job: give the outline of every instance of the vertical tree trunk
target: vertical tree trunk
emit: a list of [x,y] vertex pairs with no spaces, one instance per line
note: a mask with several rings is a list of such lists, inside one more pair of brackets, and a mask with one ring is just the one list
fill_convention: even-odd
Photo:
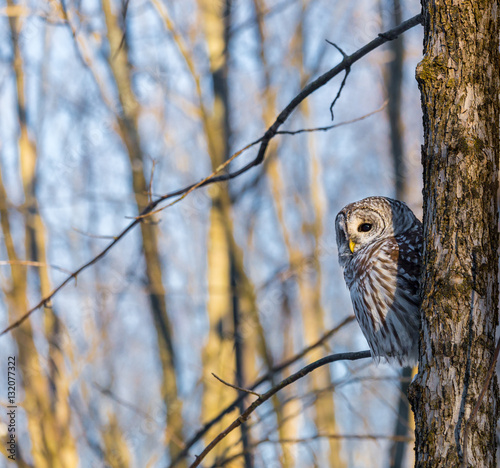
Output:
[[[402,113],[402,100],[404,57],[405,53],[404,34],[389,43],[388,47],[391,52],[391,60],[387,66],[385,79],[388,103],[387,110],[389,122],[391,150],[393,162],[395,195],[396,199],[407,202],[406,156],[404,142],[404,131]],[[396,418],[393,433],[395,438],[390,447],[389,458],[390,468],[399,468],[403,466],[408,443],[404,440],[408,435],[410,424],[410,409],[407,395],[413,368],[405,367],[401,371],[400,393]],[[392,28],[398,26],[403,20],[401,0],[391,0],[382,4],[392,9],[391,21],[388,26]]]
[[[178,395],[174,350],[172,339],[172,329],[166,303],[160,252],[156,227],[149,218],[140,224],[146,271],[146,276],[150,307],[154,322],[158,345],[159,358],[162,365],[161,390],[167,413],[165,439],[168,445],[170,458],[174,459],[182,448],[183,433],[182,402]],[[144,172],[144,159],[138,126],[139,106],[132,87],[131,70],[128,54],[127,38],[120,25],[118,15],[113,13],[110,0],[103,0],[102,6],[107,29],[107,37],[110,45],[109,64],[117,89],[121,111],[117,117],[118,130],[128,153],[132,175],[132,184],[138,212],[142,211],[148,203],[148,184]],[[181,467],[187,465],[185,459],[179,463]]]
[[[242,288],[248,281],[244,272],[240,251],[235,242],[231,216],[231,202],[227,186],[221,186],[212,192],[210,241],[211,249],[209,256],[209,284],[219,284],[219,290],[210,289],[210,298],[208,306],[210,329],[209,339],[205,352],[204,366],[208,372],[212,372],[217,363],[221,368],[221,376],[236,383],[238,387],[245,387],[249,363],[252,359],[252,352],[246,349],[242,326],[245,319],[245,295],[248,300],[248,288]],[[199,0],[203,11],[203,22],[209,54],[210,69],[213,84],[214,102],[211,112],[203,112],[205,119],[204,126],[213,170],[228,159],[230,151],[229,143],[231,139],[230,110],[228,87],[230,35],[232,0],[216,3],[204,0]],[[204,396],[204,414],[211,418],[223,408],[228,399],[222,395],[232,395],[235,390],[221,389],[220,383],[215,383],[215,387],[207,387]],[[254,465],[248,424],[244,422],[241,426],[241,450],[243,467],[250,468]],[[219,449],[218,454],[229,456],[228,447],[239,445],[237,440],[228,440]],[[244,400],[239,403],[240,412],[244,411],[246,404]],[[225,325],[222,334],[220,329],[221,325]],[[230,376],[225,375],[224,372],[230,371]],[[234,361],[234,367],[228,364]],[[218,403],[213,403],[215,397]]]
[[460,2],[449,0],[423,0],[425,30],[424,57],[417,69],[423,109],[425,139],[422,154],[424,173],[424,256],[422,321],[422,345],[418,377],[412,387],[412,402],[416,425],[416,466],[449,467],[494,467],[496,447],[495,433],[498,413],[496,378],[490,381],[477,412],[473,414],[493,359],[498,297],[498,257],[497,204],[499,142],[499,70],[497,1]]
[[[77,453],[75,441],[69,429],[71,425],[71,413],[68,400],[70,380],[67,375],[59,338],[57,317],[51,307],[45,307],[45,321],[49,354],[50,375],[47,376],[40,361],[30,322],[26,322],[12,333],[17,344],[17,360],[22,377],[27,424],[31,442],[31,455],[36,466],[43,467],[66,468],[77,464]],[[37,148],[35,142],[30,135],[27,116],[26,82],[20,40],[21,24],[17,16],[8,16],[11,35],[19,128],[18,147],[20,176],[25,200],[22,212],[24,218],[25,234],[25,254],[27,260],[40,262],[42,266],[36,270],[41,297],[46,296],[51,289],[45,253],[45,228],[40,215],[36,193],[36,178]],[[2,235],[9,261],[14,262],[11,266],[12,286],[4,288],[11,320],[16,319],[28,309],[29,297],[28,279],[26,266],[15,264],[23,260],[17,252],[14,240],[17,232],[11,230],[9,210],[9,203],[0,170],[0,212]],[[20,467],[25,463],[19,457],[29,452],[26,442],[16,434],[19,446],[18,460]],[[6,4],[10,7],[15,7],[14,1],[8,0]],[[16,383],[21,384],[21,378]]]
[[[404,44],[404,36],[402,35],[389,43],[389,47],[392,54],[392,59],[388,65],[386,84],[387,88],[388,107],[387,107],[390,129],[391,150],[394,167],[395,189],[397,199],[402,200],[406,198],[407,187],[406,186],[406,172],[405,155],[403,133],[403,121],[401,117],[402,86],[403,78]],[[402,8],[400,0],[392,0],[392,20],[390,27],[395,27],[402,23]]]

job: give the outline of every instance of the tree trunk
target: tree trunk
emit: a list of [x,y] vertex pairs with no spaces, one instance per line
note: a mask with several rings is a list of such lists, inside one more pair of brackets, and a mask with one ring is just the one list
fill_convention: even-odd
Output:
[[[250,298],[253,287],[244,271],[242,253],[235,240],[232,219],[232,206],[227,184],[211,192],[212,202],[210,221],[210,250],[208,258],[209,286],[210,291],[208,309],[210,328],[209,338],[204,354],[204,366],[207,376],[217,368],[221,377],[241,387],[246,386],[249,367],[253,367],[254,356],[251,347],[252,340],[248,334],[244,337],[244,326],[249,317],[248,305],[256,302]],[[203,23],[208,49],[214,96],[213,108],[208,112],[202,112],[206,138],[213,171],[230,157],[231,125],[231,111],[228,81],[231,44],[232,0],[221,2],[199,0],[203,13]],[[239,441],[235,435],[218,448],[216,462],[225,465],[224,459],[236,456],[234,449],[238,447],[242,467],[252,468],[254,464],[249,425],[243,422]],[[212,382],[206,385],[203,400],[203,414],[208,420],[218,414],[226,405],[230,395],[234,395],[234,389],[222,388],[220,382]],[[255,337],[257,328],[261,330],[256,307],[251,307],[255,314],[255,324],[259,323],[250,333]],[[240,413],[246,409],[247,402],[243,399],[238,406]],[[221,425],[223,427],[232,416],[222,420]],[[207,439],[215,437],[211,432]],[[261,342],[265,343],[263,332]]]
[[[402,35],[389,43],[388,47],[391,53],[391,59],[387,66],[385,75],[386,95],[388,102],[387,111],[389,123],[389,129],[391,152],[393,161],[395,198],[408,203],[407,195],[408,191],[405,148],[404,141],[404,125],[402,111],[403,74],[405,50],[404,35]],[[404,464],[408,443],[406,439],[411,426],[410,419],[410,408],[407,395],[413,369],[409,367],[405,367],[401,370],[400,393],[393,433],[394,437],[389,450],[389,458],[390,468],[401,468]],[[382,4],[392,9],[391,21],[388,26],[392,28],[397,26],[403,22],[402,8],[400,0],[391,0]]]
[[[71,413],[68,399],[70,382],[64,359],[64,348],[58,333],[58,319],[51,306],[44,308],[45,329],[49,353],[40,360],[31,324],[29,320],[12,333],[17,345],[17,361],[21,378],[16,381],[19,387],[22,381],[25,402],[22,406],[26,413],[27,424],[31,445],[31,454],[34,464],[38,467],[66,468],[76,465],[78,456],[75,441],[69,429],[71,425]],[[25,202],[20,211],[23,215],[25,230],[25,254],[20,254],[16,249],[20,244],[14,240],[19,232],[12,228],[9,207],[13,204],[9,201],[0,170],[0,212],[2,236],[4,240],[6,253],[11,265],[12,285],[3,288],[11,320],[15,320],[28,309],[29,299],[28,271],[22,257],[40,264],[35,273],[38,277],[40,295],[45,298],[51,289],[47,265],[45,242],[45,229],[39,210],[36,187],[37,175],[36,167],[38,154],[35,140],[31,137],[35,131],[28,123],[25,67],[22,54],[21,25],[18,17],[12,14],[9,18],[13,57],[13,69],[15,78],[19,132],[18,140],[19,174],[22,183]],[[23,459],[29,452],[27,443],[16,434],[19,450],[16,456],[17,466],[26,466]],[[49,369],[47,373],[41,361],[48,362]],[[15,8],[14,2],[7,0],[7,6]]]
[[[424,174],[424,261],[421,347],[419,373],[411,391],[416,427],[416,466],[449,467],[496,467],[497,382],[495,378],[488,382],[487,373],[493,364],[498,297],[498,256],[497,203],[499,140],[499,71],[497,1],[460,2],[449,0],[423,0],[425,34],[423,59],[417,68],[417,79],[420,87],[424,119],[424,145],[422,151]],[[487,389],[475,415],[474,410],[483,388]]]
[[[161,392],[167,411],[165,438],[167,442],[171,459],[175,458],[183,446],[183,433],[182,402],[178,395],[172,328],[165,299],[166,293],[163,281],[163,275],[157,229],[152,219],[146,219],[140,224],[146,271],[146,284],[148,291],[149,301],[157,338],[159,359],[162,367],[161,384]],[[145,156],[142,150],[138,123],[140,107],[132,88],[131,67],[128,54],[127,37],[120,26],[118,15],[114,14],[110,0],[104,0],[102,5],[107,28],[107,37],[110,45],[109,64],[115,82],[120,104],[120,111],[117,117],[117,127],[128,154],[132,176],[132,184],[138,212],[142,211],[148,203],[148,183],[143,169]],[[181,467],[186,466],[186,460],[179,462]]]

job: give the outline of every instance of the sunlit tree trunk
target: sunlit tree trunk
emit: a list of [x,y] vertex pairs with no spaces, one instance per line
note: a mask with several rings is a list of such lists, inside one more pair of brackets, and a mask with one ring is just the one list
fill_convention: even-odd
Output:
[[104,452],[103,454],[106,465],[115,468],[127,468],[131,466],[131,458],[128,444],[115,414],[109,414],[109,420],[102,429],[102,437]]
[[[277,112],[276,101],[276,92],[271,85],[271,78],[270,69],[266,56],[266,36],[264,16],[264,0],[254,0],[255,18],[255,26],[258,33],[258,58],[261,64],[263,76],[262,109],[262,119],[266,128],[271,125]],[[272,402],[276,414],[277,430],[280,440],[293,439],[298,436],[297,420],[294,416],[300,412],[300,402],[293,399],[293,393],[285,387],[280,395],[273,397]],[[267,157],[261,170],[269,179],[272,197],[278,221],[284,232],[284,239],[289,255],[291,247],[285,228],[283,214],[283,208],[280,197],[280,192],[283,186],[276,157],[277,143],[271,141],[267,153]],[[290,444],[281,443],[280,463],[283,468],[293,466],[294,458]],[[286,353],[293,354],[295,344],[291,341],[292,335],[289,328],[284,323],[283,330],[284,343],[283,358],[288,357]],[[285,368],[284,377],[288,376],[289,371]],[[281,404],[284,400],[289,400],[286,405]]]
[[[222,378],[243,388],[248,380],[248,371],[253,368],[253,356],[257,350],[252,348],[256,331],[260,326],[258,316],[254,315],[255,323],[251,326],[243,326],[249,323],[249,312],[256,312],[251,285],[244,271],[241,250],[235,243],[231,210],[231,202],[227,185],[222,185],[212,191],[211,221],[208,271],[209,277],[209,299],[208,310],[210,325],[209,339],[204,354],[205,375],[208,376],[217,369]],[[204,30],[208,48],[214,96],[214,104],[210,112],[202,112],[210,159],[214,170],[229,157],[231,133],[229,96],[228,91],[231,13],[232,5],[231,0],[227,0],[218,4],[200,0]],[[203,408],[205,419],[209,419],[221,411],[234,393],[234,389],[222,388],[220,382],[206,383]],[[247,468],[253,467],[253,450],[250,446],[250,432],[246,422],[241,427],[239,451],[243,465]],[[218,454],[227,457],[235,453],[234,448],[238,446],[238,438],[231,437],[218,448]],[[238,405],[241,413],[245,407],[245,400]],[[221,427],[228,421],[224,418]],[[211,431],[208,438],[214,435]]]
[[[18,364],[25,394],[23,407],[26,412],[32,449],[31,453],[36,467],[73,467],[78,461],[75,442],[70,431],[71,417],[68,399],[70,382],[66,373],[58,335],[58,322],[53,310],[45,306],[46,337],[49,344],[50,375],[46,375],[39,361],[38,353],[34,343],[30,323],[26,322],[18,329],[13,334],[18,346]],[[37,153],[36,144],[29,132],[27,118],[25,88],[25,77],[19,41],[21,25],[16,16],[9,16],[9,21],[13,49],[19,131],[18,145],[20,174],[25,200],[23,211],[25,230],[25,253],[27,260],[38,262],[40,266],[36,271],[38,276],[39,290],[42,297],[48,294],[51,288],[47,267],[45,247],[45,229],[40,215],[36,193],[36,175]],[[16,264],[23,260],[16,251],[9,219],[7,195],[1,181],[0,197],[1,201],[0,215],[2,219],[2,230],[8,257],[12,263],[11,270],[13,283],[10,289],[5,290],[9,305],[11,319],[18,317],[28,309],[27,266]],[[27,444],[18,438],[19,447],[27,453]],[[8,0],[8,5],[14,8],[14,3]],[[22,383],[19,377],[18,384]],[[21,460],[20,466],[25,463]]]
[[[171,458],[175,458],[183,446],[182,401],[178,398],[176,369],[171,327],[166,305],[160,252],[158,244],[157,228],[152,218],[147,218],[141,223],[142,245],[146,268],[147,287],[149,292],[149,301],[157,336],[159,357],[162,367],[161,390],[167,413],[165,441],[168,446]],[[118,14],[113,12],[110,0],[103,0],[103,9],[107,30],[107,36],[110,46],[109,64],[115,81],[119,98],[119,111],[117,117],[118,130],[128,154],[132,173],[132,185],[138,211],[142,211],[148,203],[149,182],[144,173],[144,155],[142,151],[138,126],[138,122],[140,107],[132,88],[126,36],[119,22]],[[181,461],[180,466],[184,465],[186,461]]]
[[[422,346],[418,376],[412,390],[416,427],[416,466],[441,467],[496,467],[496,427],[498,416],[498,390],[495,376],[488,384],[487,377],[493,359],[498,298],[498,259],[497,204],[499,137],[499,78],[498,5],[496,1],[458,2],[450,0],[428,0],[423,2],[425,26],[424,57],[417,68],[417,77],[421,91],[425,137],[422,155],[424,174],[424,249]],[[485,393],[475,415],[474,410],[484,387]]]

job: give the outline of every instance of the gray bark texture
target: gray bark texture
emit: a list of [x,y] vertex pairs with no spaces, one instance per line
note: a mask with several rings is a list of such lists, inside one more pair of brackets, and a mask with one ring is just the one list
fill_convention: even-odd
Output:
[[[417,79],[421,92],[424,126],[424,142],[422,153],[424,176],[424,270],[422,280],[422,322],[419,373],[410,391],[416,426],[415,467],[496,467],[496,427],[498,416],[498,390],[495,376],[485,387],[495,351],[495,331],[498,315],[498,226],[497,206],[499,139],[499,39],[497,1],[475,0],[422,0],[425,32],[424,57],[417,68]],[[476,413],[474,409],[483,388],[487,389]]]

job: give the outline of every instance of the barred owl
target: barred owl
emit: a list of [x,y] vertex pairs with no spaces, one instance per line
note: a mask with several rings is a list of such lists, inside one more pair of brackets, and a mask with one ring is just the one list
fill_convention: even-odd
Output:
[[402,202],[384,197],[370,197],[346,206],[336,216],[336,231],[339,259],[350,294],[356,317],[369,345],[373,359],[378,363],[380,359],[405,365],[415,365],[418,358],[418,348],[420,321],[419,309],[421,302],[419,291],[419,279],[421,267],[422,225],[409,208]]

